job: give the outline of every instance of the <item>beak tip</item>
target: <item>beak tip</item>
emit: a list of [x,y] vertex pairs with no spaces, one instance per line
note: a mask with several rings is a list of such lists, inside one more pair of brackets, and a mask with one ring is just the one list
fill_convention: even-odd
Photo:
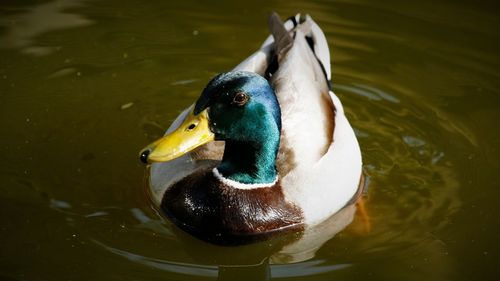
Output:
[[143,151],[140,154],[140,161],[145,164],[148,164],[148,157],[151,152],[149,149],[147,149]]

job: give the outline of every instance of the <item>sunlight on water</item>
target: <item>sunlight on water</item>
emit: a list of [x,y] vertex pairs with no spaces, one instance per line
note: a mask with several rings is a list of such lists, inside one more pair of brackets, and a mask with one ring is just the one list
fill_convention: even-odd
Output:
[[47,55],[56,50],[57,46],[37,46],[36,37],[40,36],[47,33],[59,30],[75,28],[92,24],[93,22],[78,14],[66,13],[65,10],[81,6],[86,1],[78,0],[67,0],[65,1],[57,1],[40,4],[26,10],[23,9],[21,13],[17,13],[10,17],[6,17],[2,19],[3,25],[8,28],[4,35],[0,37],[0,47],[18,49],[27,54],[38,56]]

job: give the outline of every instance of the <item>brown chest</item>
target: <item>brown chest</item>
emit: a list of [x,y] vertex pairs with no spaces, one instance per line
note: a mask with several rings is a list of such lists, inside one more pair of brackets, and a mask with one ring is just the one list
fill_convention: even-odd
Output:
[[202,239],[217,243],[229,244],[249,242],[266,238],[274,234],[296,231],[303,229],[303,216],[301,211],[294,205],[285,200],[279,181],[276,185],[269,187],[249,189],[239,189],[223,184],[208,170],[187,177],[178,182],[168,189],[162,201],[162,209],[169,218],[177,225],[186,231]]

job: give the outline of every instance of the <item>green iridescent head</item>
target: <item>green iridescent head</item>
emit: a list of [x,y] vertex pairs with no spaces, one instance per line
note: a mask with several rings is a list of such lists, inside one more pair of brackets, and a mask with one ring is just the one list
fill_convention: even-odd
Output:
[[195,104],[194,114],[198,114],[205,109],[208,108],[211,129],[216,135],[216,139],[227,140],[250,140],[258,138],[272,130],[281,130],[281,116],[279,104],[275,95],[274,91],[266,79],[259,75],[252,72],[244,72],[240,71],[219,74],[210,81]]
[[214,133],[216,140],[224,140],[226,144],[223,160],[217,169],[224,177],[244,183],[268,183],[274,181],[277,177],[275,163],[280,141],[281,119],[280,107],[273,89],[267,80],[255,73],[238,71],[219,74],[208,83],[195,105],[194,114],[198,114],[208,108],[209,129]]

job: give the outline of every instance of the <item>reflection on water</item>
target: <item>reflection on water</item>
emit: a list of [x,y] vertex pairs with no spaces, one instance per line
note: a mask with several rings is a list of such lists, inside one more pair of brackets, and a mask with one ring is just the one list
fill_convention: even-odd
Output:
[[230,265],[232,266],[224,265],[213,266],[208,265],[184,263],[168,261],[146,257],[107,246],[98,241],[92,241],[109,251],[128,260],[146,265],[152,268],[158,269],[164,272],[168,272],[186,275],[192,277],[205,277],[216,278],[221,281],[238,280],[244,280],[261,281],[270,280],[273,278],[289,278],[311,276],[318,275],[347,268],[351,266],[350,264],[340,264],[328,265],[322,260],[307,261],[296,264],[284,264],[270,265],[268,260],[264,259],[261,263],[254,264]]
[[[25,280],[227,280],[423,280],[495,280],[499,258],[497,200],[498,196],[500,95],[499,20],[493,9],[466,1],[352,1],[294,0],[283,2],[258,1],[249,5],[243,2],[167,1],[57,1],[0,5],[0,183],[0,242],[0,279]],[[362,216],[353,209],[318,232],[235,248],[210,245],[181,232],[154,210],[143,191],[147,184],[144,168],[137,160],[137,149],[160,135],[172,120],[198,96],[208,80],[217,72],[228,70],[260,45],[262,38],[267,35],[266,16],[273,9],[283,16],[308,11],[324,30],[332,49],[333,87],[342,102],[359,139],[370,184],[365,204],[372,228],[368,232]]]
[[179,273],[191,276],[217,277],[217,268],[213,266],[209,266],[196,264],[191,264],[161,260],[161,259],[150,258],[122,250],[117,249],[106,245],[94,239],[93,242],[111,252],[115,254],[123,257],[131,261],[140,263],[166,272],[170,272]]
[[[272,277],[281,277],[303,276],[319,274],[348,267],[348,264],[323,265],[321,261],[309,262],[324,243],[332,238],[352,222],[357,208],[352,203],[321,224],[309,229],[302,233],[294,234],[251,245],[235,247],[225,247],[213,245],[194,239],[180,230],[172,224],[163,224],[159,221],[150,218],[139,209],[130,210],[140,222],[136,227],[146,229],[165,236],[170,236],[187,249],[193,248],[188,252],[191,258],[199,263],[195,264],[145,256],[136,252],[116,248],[94,239],[90,240],[110,252],[131,261],[168,272],[198,276],[211,277],[218,276],[218,280],[231,280],[244,275],[245,271],[260,272],[257,277],[254,273],[248,280],[268,280]],[[291,263],[296,265],[292,267],[278,266]]]
[[18,13],[5,17],[0,20],[0,26],[6,27],[6,32],[0,38],[0,47],[18,49],[24,53],[39,56],[48,55],[57,49],[57,46],[48,46],[36,42],[37,37],[47,33],[59,30],[75,28],[92,24],[94,22],[82,16],[74,13],[65,12],[69,9],[80,7],[87,0],[57,0],[52,2],[40,4],[32,7],[28,7],[23,9]]
[[335,88],[339,90],[341,90],[349,92],[355,94],[360,95],[371,100],[373,100],[378,101],[383,99],[394,103],[399,103],[399,99],[381,90],[367,85],[358,84],[352,85],[354,86],[336,84]]

